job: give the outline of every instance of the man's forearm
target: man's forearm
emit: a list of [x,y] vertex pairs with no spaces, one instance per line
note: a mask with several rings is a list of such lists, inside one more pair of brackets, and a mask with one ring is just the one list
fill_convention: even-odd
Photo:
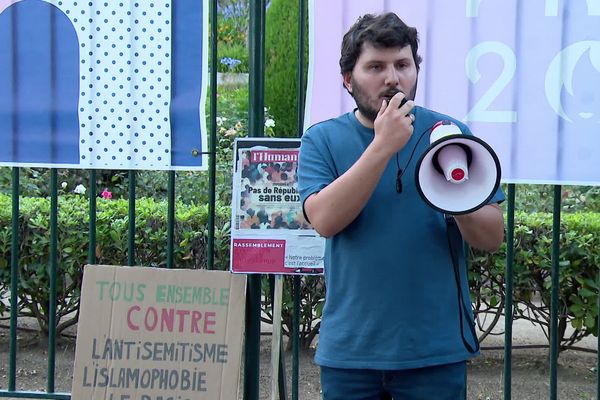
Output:
[[363,154],[351,168],[326,187],[319,192],[312,195],[305,201],[304,208],[312,226],[323,236],[330,237],[341,231],[355,219],[368,201],[379,181],[388,163],[389,155],[378,150],[373,146],[369,146]]
[[498,205],[497,204],[487,205],[472,213],[454,217],[464,239],[471,246],[482,250],[495,251],[500,247],[504,239],[504,221],[502,212]]

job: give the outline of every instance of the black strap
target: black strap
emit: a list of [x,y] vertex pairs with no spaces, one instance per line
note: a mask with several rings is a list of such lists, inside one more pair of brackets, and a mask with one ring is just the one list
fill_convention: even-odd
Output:
[[477,353],[480,348],[477,336],[475,330],[475,326],[474,321],[467,321],[475,346],[474,348],[466,339],[464,333],[464,318],[469,315],[468,309],[463,296],[460,276],[459,261],[458,257],[455,257],[453,242],[452,237],[461,237],[460,232],[453,217],[448,215],[444,214],[449,251],[453,266],[455,281],[457,288],[459,315],[459,323],[461,335],[461,338],[466,349],[472,354]]

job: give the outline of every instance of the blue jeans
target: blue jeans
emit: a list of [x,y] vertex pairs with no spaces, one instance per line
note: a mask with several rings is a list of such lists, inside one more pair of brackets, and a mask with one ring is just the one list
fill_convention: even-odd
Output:
[[321,386],[324,400],[379,400],[383,399],[404,400],[464,400],[466,396],[466,361],[452,364],[415,369],[389,371],[385,370],[345,369],[321,367]]

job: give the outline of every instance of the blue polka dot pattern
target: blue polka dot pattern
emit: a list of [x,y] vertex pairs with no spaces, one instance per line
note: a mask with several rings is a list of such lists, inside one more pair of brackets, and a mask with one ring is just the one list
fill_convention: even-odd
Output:
[[171,56],[171,4],[171,0],[121,1],[92,1],[54,0],[48,2],[62,10],[72,22],[79,38],[80,74],[79,118],[81,135],[80,147],[81,167],[96,168],[163,168],[171,165],[170,150],[171,146],[169,113]]

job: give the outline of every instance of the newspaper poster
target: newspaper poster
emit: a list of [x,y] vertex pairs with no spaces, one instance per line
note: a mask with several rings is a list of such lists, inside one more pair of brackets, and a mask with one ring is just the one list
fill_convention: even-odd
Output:
[[300,139],[237,138],[234,144],[234,164],[233,179],[230,270],[235,273],[288,274],[320,274],[323,270],[325,239],[318,234],[305,219],[297,187],[297,171]]

